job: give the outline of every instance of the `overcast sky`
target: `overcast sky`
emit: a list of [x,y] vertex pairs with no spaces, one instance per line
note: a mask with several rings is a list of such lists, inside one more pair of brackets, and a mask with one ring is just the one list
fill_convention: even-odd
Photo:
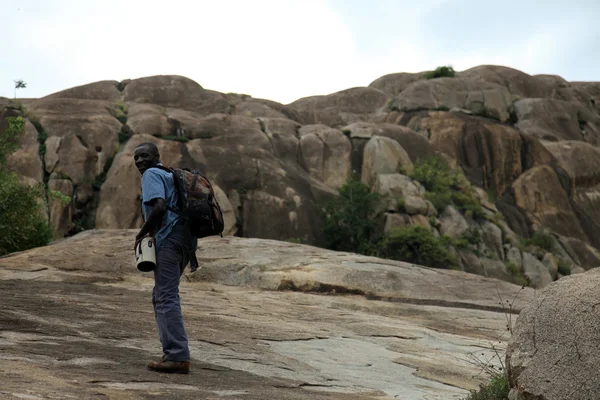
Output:
[[67,88],[100,80],[122,80],[162,74],[176,74],[191,78],[207,89],[240,93],[287,103],[306,96],[326,94],[357,86],[366,86],[382,75],[397,72],[416,72],[450,64],[458,71],[482,64],[506,65],[531,74],[557,74],[568,80],[600,81],[600,0],[493,1],[471,0],[188,0],[0,0],[0,96],[13,97],[15,78],[27,81],[27,88],[18,91],[17,97],[41,97]]

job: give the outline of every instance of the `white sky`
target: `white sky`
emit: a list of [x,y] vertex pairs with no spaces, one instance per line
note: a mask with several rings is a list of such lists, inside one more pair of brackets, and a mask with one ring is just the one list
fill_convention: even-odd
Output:
[[560,75],[569,80],[600,81],[600,0],[505,0],[501,2],[476,0],[213,0],[0,0],[0,96],[14,97],[14,79],[25,79],[28,88],[17,91],[17,97],[41,97],[67,88],[100,80],[121,80],[161,74],[175,74],[189,77],[208,89],[240,93],[287,103],[306,96],[326,94],[357,86],[366,86],[382,75],[397,72],[416,72],[450,64],[458,71],[482,64],[506,65],[531,74],[547,73]]

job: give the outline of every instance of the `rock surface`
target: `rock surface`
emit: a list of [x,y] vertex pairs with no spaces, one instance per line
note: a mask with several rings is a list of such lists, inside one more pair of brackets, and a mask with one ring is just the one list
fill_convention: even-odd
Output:
[[487,378],[474,376],[479,371],[468,360],[476,354],[493,355],[488,345],[505,331],[504,300],[517,297],[516,312],[533,299],[533,291],[503,282],[457,271],[439,270],[283,242],[238,238],[204,238],[197,253],[202,268],[194,274],[186,273],[181,288],[182,306],[192,354],[192,373],[187,376],[165,376],[145,371],[145,363],[161,354],[150,304],[152,275],[135,270],[131,246],[136,230],[90,230],[48,246],[0,258],[0,289],[5,295],[0,313],[1,397],[6,398],[69,398],[144,399],[160,396],[165,399],[227,398],[238,399],[393,399],[421,400],[427,398],[460,400]]
[[517,400],[533,399],[548,400],[587,400],[596,398],[600,390],[597,367],[600,362],[600,352],[597,347],[600,342],[599,314],[600,294],[598,287],[600,283],[600,270],[596,269],[585,273],[570,276],[553,283],[537,295],[534,301],[523,310],[517,320],[507,353],[507,365],[511,390],[510,398]]

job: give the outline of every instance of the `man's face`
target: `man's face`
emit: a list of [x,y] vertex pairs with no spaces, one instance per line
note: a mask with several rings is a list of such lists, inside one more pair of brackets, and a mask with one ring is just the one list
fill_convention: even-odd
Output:
[[141,175],[149,168],[154,166],[158,164],[159,160],[158,154],[151,148],[147,146],[141,146],[136,149],[134,155],[135,164]]

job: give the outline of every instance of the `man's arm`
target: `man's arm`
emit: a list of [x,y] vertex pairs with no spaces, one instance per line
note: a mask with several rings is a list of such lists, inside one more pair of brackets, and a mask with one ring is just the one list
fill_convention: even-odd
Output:
[[151,201],[152,208],[153,207],[151,211],[139,232],[136,236],[136,242],[141,239],[149,233],[157,231],[161,224],[166,210],[166,203],[165,199],[161,198],[156,198]]
[[142,177],[142,202],[147,205],[151,205],[152,209],[142,227],[136,237],[136,246],[143,237],[150,233],[155,233],[159,228],[166,211],[166,195],[163,180],[159,173],[153,170],[147,170]]

